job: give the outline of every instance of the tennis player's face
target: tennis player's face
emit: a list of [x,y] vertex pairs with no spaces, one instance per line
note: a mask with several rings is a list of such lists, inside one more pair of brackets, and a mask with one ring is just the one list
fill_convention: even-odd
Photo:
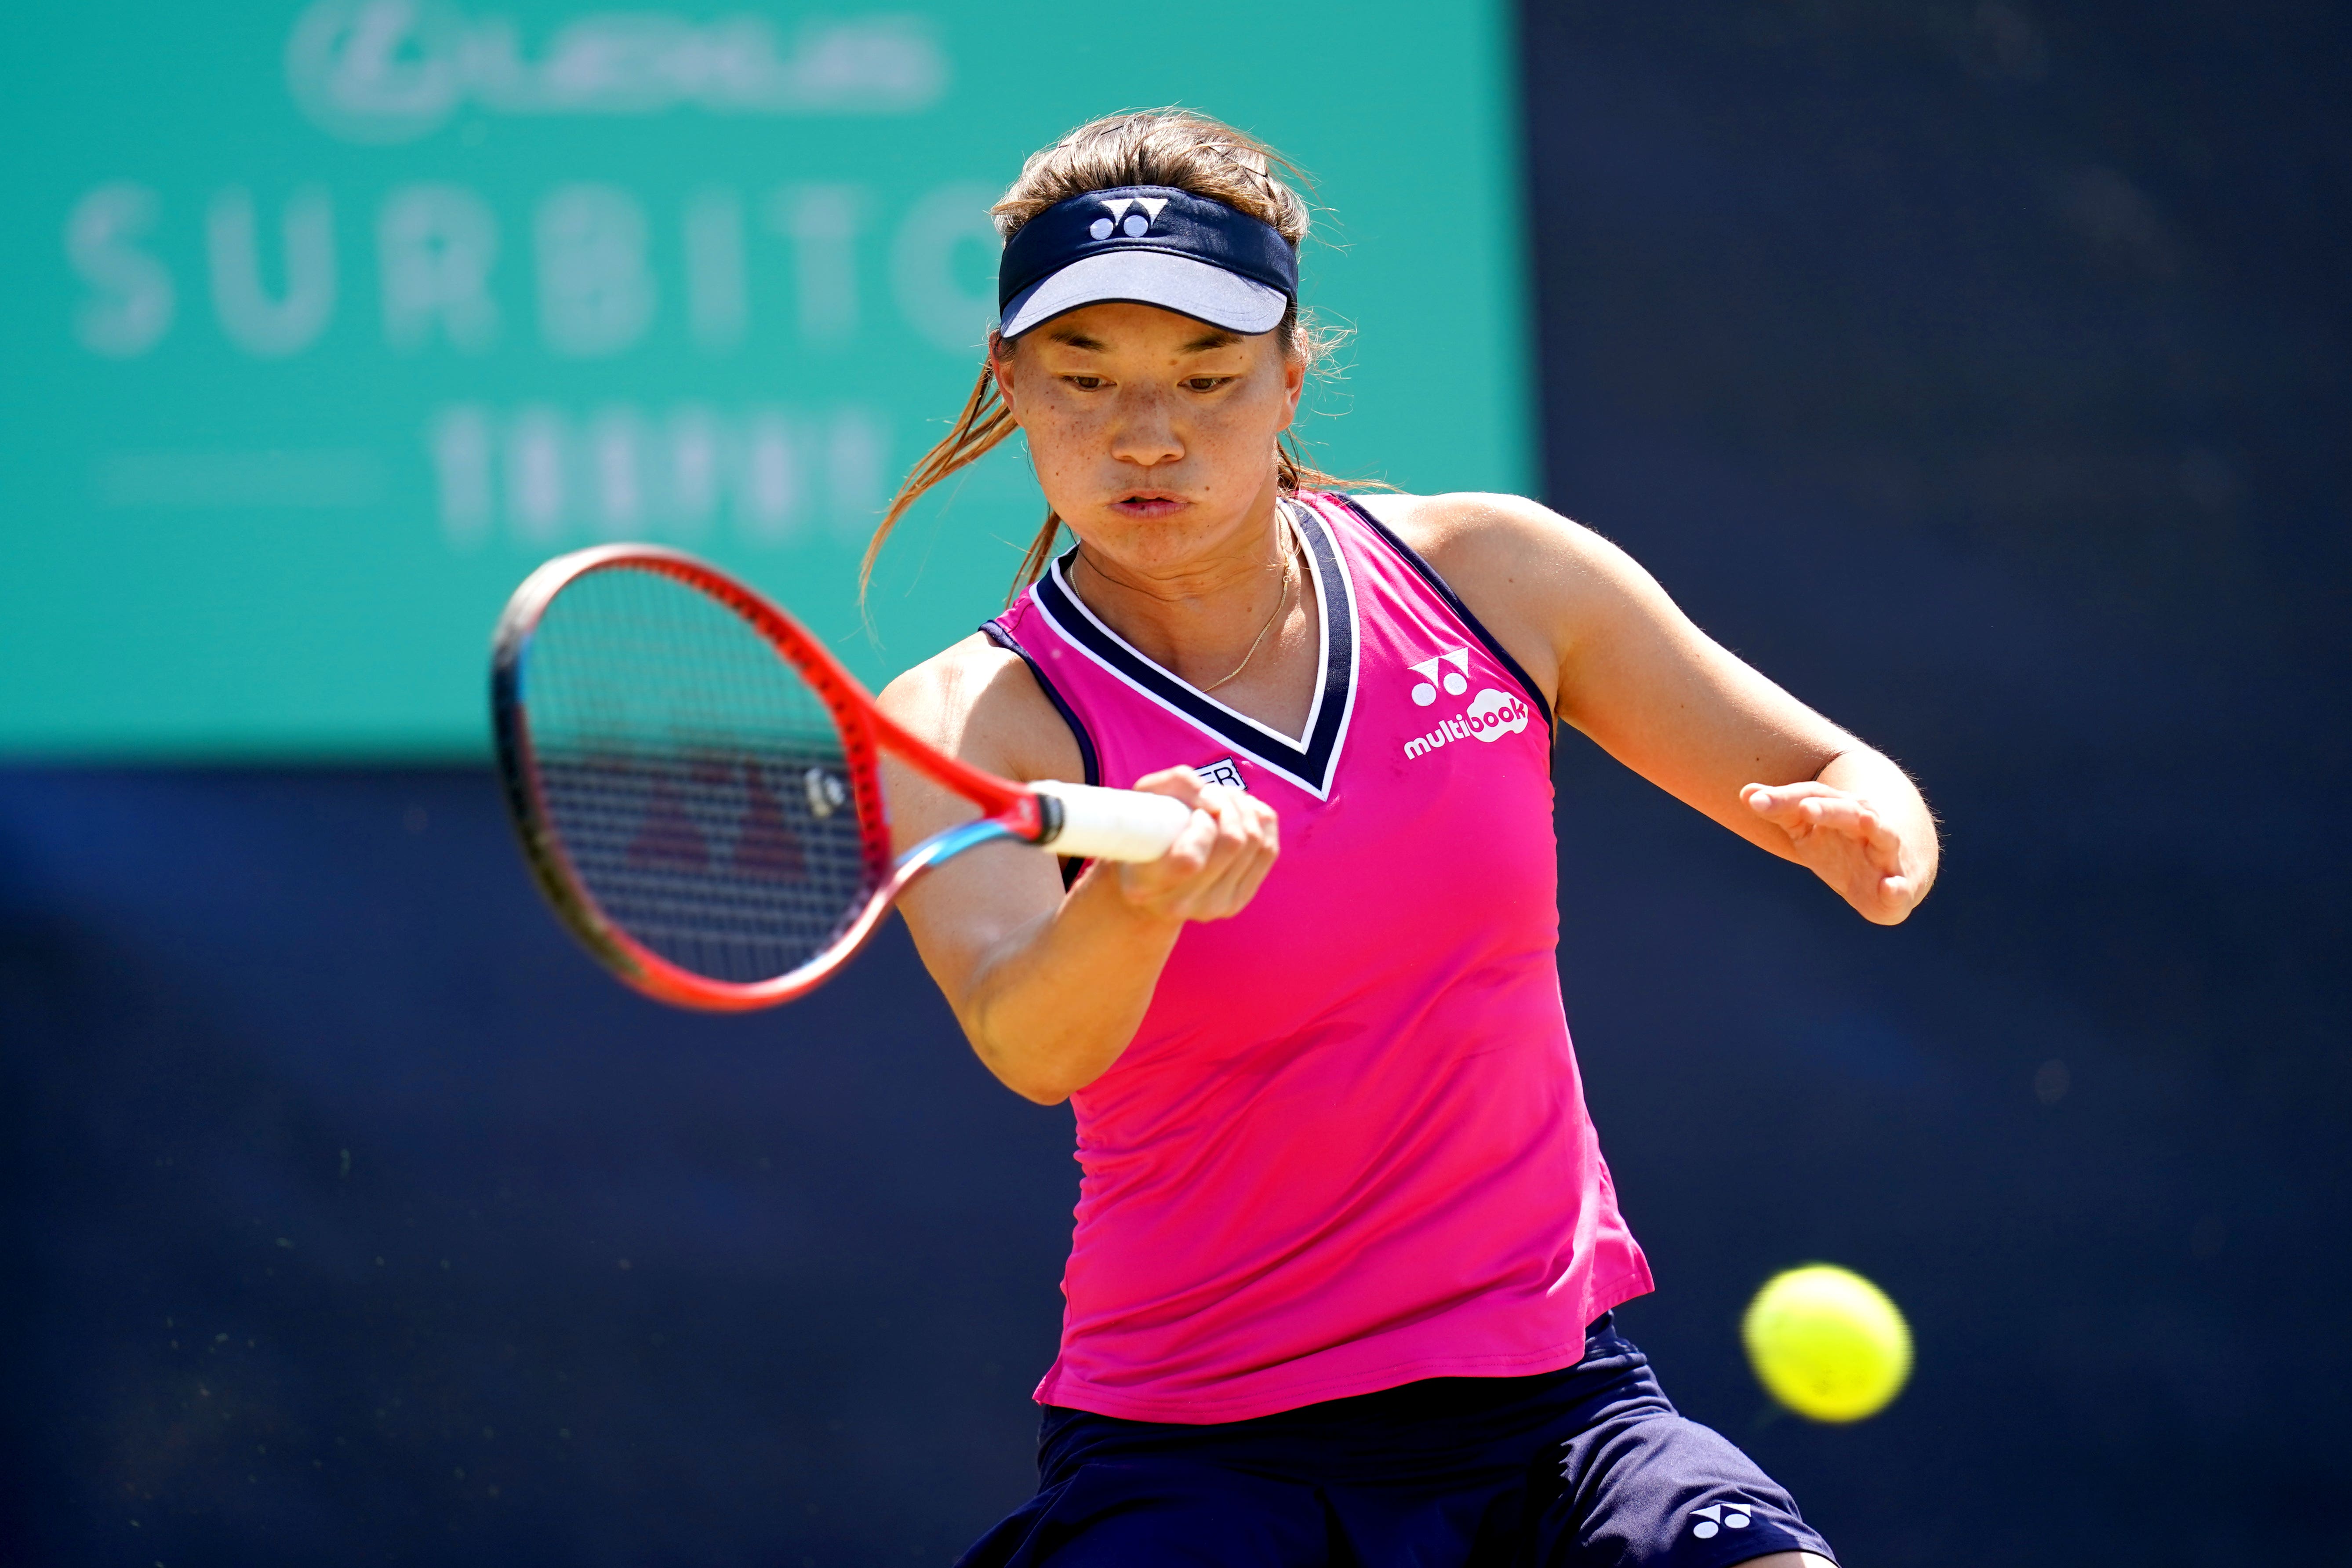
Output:
[[1147,570],[1178,570],[1225,550],[1261,551],[1276,495],[1276,442],[1295,416],[1303,368],[1284,355],[1273,332],[1244,337],[1156,307],[1110,302],[1068,312],[1024,336],[1012,354],[998,353],[998,375],[1009,405],[1027,437],[1041,483],[1052,506],[1088,547]]

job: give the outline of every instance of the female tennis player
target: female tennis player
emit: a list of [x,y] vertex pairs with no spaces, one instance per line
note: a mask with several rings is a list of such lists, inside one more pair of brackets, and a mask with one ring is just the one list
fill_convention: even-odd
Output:
[[[909,478],[874,545],[918,494],[1019,429],[1051,510],[1007,612],[889,685],[883,708],[932,744],[1005,777],[1127,785],[1177,797],[1194,816],[1164,858],[1057,876],[1052,860],[1019,847],[975,851],[917,883],[901,904],[922,955],[988,1068],[1031,1100],[1073,1103],[1082,1172],[1059,1355],[1041,1384],[1040,1490],[968,1552],[965,1564],[1820,1564],[1832,1552],[1782,1489],[1722,1436],[1677,1415],[1610,1310],[1652,1287],[1587,1116],[1557,981],[1556,844],[1549,767],[1555,717],[1733,832],[1813,870],[1869,921],[1901,921],[1934,877],[1933,821],[1904,772],[1718,647],[1622,551],[1532,501],[1501,495],[1347,495],[1282,447],[1318,345],[1296,302],[1306,208],[1265,146],[1205,117],[1163,110],[1097,121],[1032,157],[1000,204],[1002,315],[961,418]],[[901,767],[887,779],[902,844],[971,816],[972,807]]]

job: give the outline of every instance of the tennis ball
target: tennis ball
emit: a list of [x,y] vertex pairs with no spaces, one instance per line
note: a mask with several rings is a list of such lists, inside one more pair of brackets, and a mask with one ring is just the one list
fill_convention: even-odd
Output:
[[1843,1268],[1816,1263],[1782,1272],[1765,1283],[1748,1308],[1741,1324],[1742,1340],[1757,1377],[1776,1400],[1798,1414],[1819,1422],[1855,1422],[1879,1412],[1898,1394],[1911,1370],[1913,1349],[1907,1323],[1892,1300],[1869,1280]]

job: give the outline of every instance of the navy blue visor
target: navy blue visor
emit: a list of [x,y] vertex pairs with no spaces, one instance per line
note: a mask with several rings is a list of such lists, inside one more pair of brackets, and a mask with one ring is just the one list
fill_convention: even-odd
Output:
[[1000,333],[1012,339],[1066,311],[1094,303],[1125,301],[1162,307],[1232,331],[1253,335],[1274,329],[1297,294],[1296,250],[1274,227],[1223,204],[1169,186],[1137,185],[1095,191],[1060,202],[1028,220],[1006,246],[999,267]]

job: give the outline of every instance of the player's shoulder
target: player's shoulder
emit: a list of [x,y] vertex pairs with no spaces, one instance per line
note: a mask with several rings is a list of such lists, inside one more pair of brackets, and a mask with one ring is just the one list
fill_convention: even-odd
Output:
[[1481,575],[1489,571],[1509,572],[1541,563],[1562,563],[1607,546],[1597,533],[1534,500],[1508,493],[1470,492],[1417,495],[1397,492],[1358,492],[1349,498],[1453,583],[1458,574]]
[[1605,613],[1607,601],[1627,579],[1630,563],[1601,536],[1536,501],[1515,494],[1460,492],[1430,496],[1376,494],[1352,498],[1429,566],[1485,628],[1549,694],[1554,692],[1562,660]]
[[996,716],[999,710],[1021,708],[1024,689],[1044,700],[1021,658],[977,631],[905,670],[885,686],[877,703],[887,716],[931,743],[944,747],[977,717],[984,721]]
[[1082,763],[1067,726],[1022,658],[981,633],[973,633],[905,671],[887,684],[877,701],[883,712],[920,739],[947,753],[1015,779],[1077,778]]

